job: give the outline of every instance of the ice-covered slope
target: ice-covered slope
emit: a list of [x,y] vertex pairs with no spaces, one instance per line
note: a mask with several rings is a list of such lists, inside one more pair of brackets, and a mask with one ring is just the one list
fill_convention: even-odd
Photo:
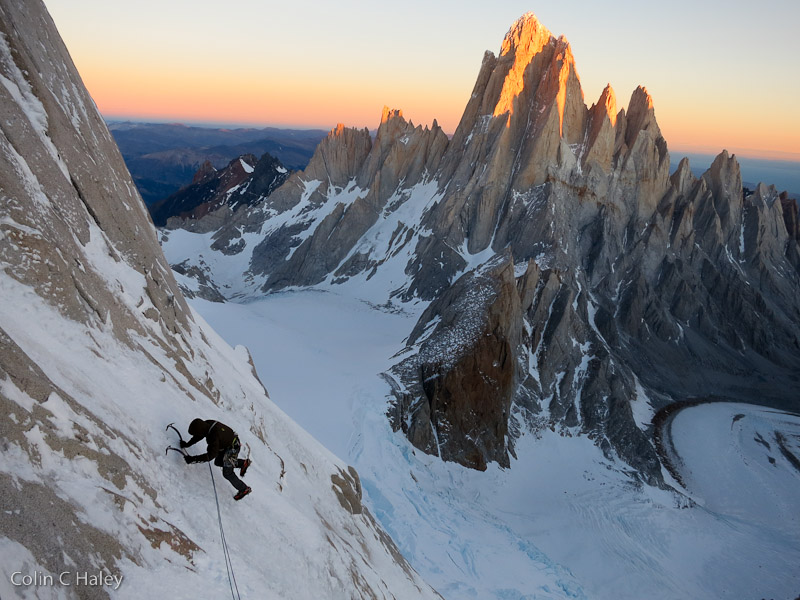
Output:
[[[433,598],[438,596],[410,567],[362,504],[358,476],[295,424],[271,402],[244,348],[232,349],[186,305],[156,241],[154,229],[109,134],[82,83],[42,2],[3,0],[0,4],[0,375],[0,499],[1,597],[222,597],[229,593],[211,477],[207,465],[186,465],[176,453],[164,454],[165,445],[176,442],[164,426],[173,420],[182,430],[193,417],[219,419],[232,426],[249,446],[254,462],[246,478],[255,492],[238,504],[231,499],[233,489],[213,470],[238,588],[243,596],[263,598]],[[79,585],[78,576],[86,573],[122,577],[122,585]]]
[[697,502],[709,510],[727,515],[734,521],[767,532],[778,543],[788,540],[800,540],[800,519],[794,499],[800,498],[800,415],[744,404],[717,402],[683,409],[673,418],[671,438],[677,461],[677,467],[687,488],[692,491]]

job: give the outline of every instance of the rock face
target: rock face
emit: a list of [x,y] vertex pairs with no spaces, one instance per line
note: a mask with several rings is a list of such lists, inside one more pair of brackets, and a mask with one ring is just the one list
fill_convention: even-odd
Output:
[[[263,293],[291,286],[352,284],[382,289],[391,302],[431,302],[409,340],[409,356],[387,375],[396,393],[390,419],[421,449],[478,469],[493,461],[506,465],[518,432],[546,427],[591,436],[605,451],[626,461],[644,481],[662,484],[660,464],[651,440],[650,413],[671,402],[711,395],[794,408],[800,358],[800,278],[796,214],[771,186],[763,185],[744,198],[738,162],[724,150],[700,179],[693,176],[686,158],[670,177],[668,148],[656,120],[653,100],[642,86],[634,91],[625,109],[618,110],[614,90],[608,85],[594,105],[586,107],[571,48],[564,37],[556,38],[529,13],[511,27],[497,56],[487,51],[458,128],[449,142],[435,123],[430,130],[408,124],[399,112],[385,109],[377,135],[339,127],[321,144],[306,171],[294,175],[262,203],[238,210],[215,231],[215,242],[223,251],[244,251],[251,259],[245,278]],[[468,332],[452,356],[442,352],[456,331]]]
[[[294,285],[311,285],[321,282],[331,273],[338,277],[367,268],[362,262],[365,257],[359,254],[351,255],[354,246],[375,223],[401,188],[409,188],[422,181],[425,175],[435,171],[447,138],[435,122],[431,130],[406,122],[401,112],[384,108],[380,125],[373,143],[367,130],[358,131],[338,126],[320,145],[303,174],[282,192],[290,193],[303,187],[300,197],[278,193],[267,201],[265,208],[291,206],[296,209],[298,204],[309,203],[302,211],[325,206],[317,221],[306,221],[300,231],[308,231],[304,225],[316,225],[314,232],[295,248],[284,246],[281,251],[283,262],[276,262],[273,250],[280,240],[268,235],[254,251],[251,269],[254,274],[268,274],[264,290]],[[342,200],[331,207],[330,195],[340,195]]]
[[[8,2],[2,11],[2,75],[8,83],[0,88],[3,121],[0,158],[2,229],[0,240],[0,259],[9,275],[51,301],[68,318],[88,324],[96,322],[112,322],[120,339],[130,340],[131,333],[147,335],[138,317],[142,312],[150,319],[149,327],[175,333],[189,324],[189,310],[159,249],[155,232],[110,134],[83,87],[71,83],[81,81],[45,10],[23,17],[14,2]],[[145,294],[138,308],[118,302],[113,285],[103,279],[92,266],[97,255],[129,264],[141,275]],[[36,17],[43,19],[53,35],[41,38],[45,51],[32,50],[23,33],[33,30]],[[102,156],[107,165],[108,176],[98,177],[95,156]],[[182,351],[174,356],[182,361]]]
[[[16,324],[21,319],[28,336],[53,324],[26,322],[26,306],[8,306],[22,289],[30,305],[43,301],[66,321],[80,324],[88,337],[102,329],[124,348],[147,348],[177,372],[189,373],[194,369],[183,342],[192,326],[191,315],[161,252],[151,223],[112,139],[81,81],[42,3],[2,2],[0,6],[0,114],[0,278],[5,307],[0,325],[0,401],[5,415],[0,430],[4,453],[15,456],[14,469],[2,468],[0,491],[11,507],[28,506],[23,518],[6,517],[0,521],[0,534],[28,549],[42,566],[55,574],[69,562],[112,565],[126,559],[136,559],[125,539],[88,522],[70,495],[38,475],[46,470],[41,464],[50,451],[96,463],[110,490],[125,488],[126,472],[133,482],[141,473],[128,468],[112,438],[135,444],[128,431],[83,408],[80,398],[53,374],[53,365],[21,340]],[[192,392],[210,399],[219,394],[211,380],[194,381]],[[60,415],[71,414],[80,440],[54,425]],[[40,466],[39,472],[20,476],[29,461]],[[56,331],[45,331],[41,340],[47,349]],[[30,414],[20,408],[18,399],[30,398]],[[151,526],[172,531],[163,521],[154,517]],[[36,431],[43,432],[43,444],[35,443]],[[18,310],[16,319],[10,319],[7,311]],[[117,279],[108,279],[108,272],[116,273]],[[107,435],[89,433],[96,428]],[[3,564],[12,564],[8,555]]]
[[[51,585],[15,587],[6,575],[0,581],[0,596],[108,598],[111,587],[86,585],[60,586],[58,574],[82,572],[121,576],[134,596],[157,597],[165,587],[225,592],[214,569],[197,569],[218,546],[216,517],[195,505],[184,511],[187,497],[202,498],[197,486],[210,483],[187,470],[178,456],[164,457],[164,446],[176,441],[163,430],[173,420],[182,428],[197,414],[222,419],[253,445],[253,456],[275,457],[295,476],[293,489],[274,490],[274,480],[249,472],[256,504],[273,519],[225,523],[242,556],[256,556],[285,538],[295,540],[266,560],[238,561],[237,574],[268,597],[439,597],[411,568],[362,503],[359,476],[329,454],[272,405],[245,348],[230,349],[207,325],[196,322],[160,249],[154,227],[104,123],[78,75],[43,3],[35,1],[0,0],[0,294],[0,497],[0,562],[10,570],[50,577]],[[217,175],[209,172],[200,175],[198,185]],[[260,161],[251,174],[258,183]],[[219,501],[234,502],[220,490]]]
[[496,461],[503,466],[509,466],[508,454],[512,440],[509,435],[509,417],[515,390],[519,380],[518,356],[522,318],[511,256],[506,255],[462,276],[443,294],[430,304],[409,338],[409,349],[415,353],[396,367],[390,379],[399,400],[390,414],[394,428],[403,430],[415,446],[425,451],[484,471],[488,461]]
[[779,198],[782,206],[784,221],[790,238],[795,240],[800,241],[800,221],[798,221],[798,205],[796,201],[788,197],[788,193],[784,191],[781,193]]

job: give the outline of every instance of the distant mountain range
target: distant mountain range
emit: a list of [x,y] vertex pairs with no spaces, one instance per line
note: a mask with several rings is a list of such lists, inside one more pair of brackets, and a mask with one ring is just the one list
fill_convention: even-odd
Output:
[[322,130],[311,130],[268,128],[244,128],[232,129],[191,126],[178,123],[155,123],[109,122],[108,126],[143,199],[148,206],[166,198],[192,182],[193,176],[207,160],[217,169],[225,167],[233,159],[246,154],[260,156],[267,152],[291,170],[304,169],[319,142],[324,138],[327,132]]
[[[326,135],[327,131],[315,129],[249,128],[220,128],[172,123],[146,123],[109,121],[108,125],[142,197],[148,207],[163,201],[191,183],[196,173],[208,162],[216,169],[224,169],[232,160],[245,155],[261,156],[267,152],[290,171],[305,169],[318,144]],[[800,199],[800,163],[759,159],[739,158],[745,186],[754,190],[757,181],[768,181],[787,191],[790,198]],[[673,156],[671,171],[677,170],[677,163],[682,156],[687,156],[692,161],[694,174],[699,177],[713,161],[714,155],[677,153]]]
[[276,158],[265,152],[260,159],[250,153],[233,159],[223,169],[217,169],[207,160],[194,176],[191,183],[164,199],[148,206],[155,226],[164,226],[171,217],[197,219],[226,205],[232,210],[243,203],[248,205],[256,202],[282,185],[289,175],[289,171]]

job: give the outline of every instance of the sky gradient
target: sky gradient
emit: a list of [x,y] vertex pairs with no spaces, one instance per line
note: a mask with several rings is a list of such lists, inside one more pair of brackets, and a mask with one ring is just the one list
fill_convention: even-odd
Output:
[[587,0],[533,2],[529,1],[413,0],[397,3],[340,0],[336,2],[251,0],[223,3],[200,0],[44,0],[86,84],[104,117],[251,125],[270,125],[330,129],[339,121],[348,126],[376,128],[384,105],[399,109],[416,124],[430,125],[435,117],[448,134],[455,130],[475,81],[485,49],[497,54],[506,31],[519,16],[531,10],[554,35],[564,34],[571,43],[588,107],[596,101],[607,82],[615,89],[619,108],[625,107],[635,86],[644,85],[653,97],[657,119],[672,151],[717,152],[724,148],[740,155],[800,161],[800,56],[797,25],[800,20],[800,3],[795,0],[702,0],[681,0],[655,5],[624,0],[606,4]]

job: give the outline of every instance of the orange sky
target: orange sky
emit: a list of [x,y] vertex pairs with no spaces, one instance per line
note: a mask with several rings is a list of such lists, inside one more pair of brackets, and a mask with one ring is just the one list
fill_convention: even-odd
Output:
[[566,33],[571,43],[588,105],[596,101],[608,81],[616,91],[619,107],[626,107],[633,88],[644,84],[654,99],[657,118],[671,150],[719,152],[722,148],[743,155],[800,160],[800,136],[798,55],[793,23],[800,21],[800,3],[776,0],[756,6],[749,2],[709,0],[703,3],[676,0],[667,12],[624,1],[611,13],[592,1],[533,6],[526,2],[501,1],[489,9],[485,2],[441,0],[438,4],[413,0],[403,7],[344,0],[336,3],[242,0],[229,7],[197,0],[141,1],[124,5],[96,0],[45,0],[87,86],[104,116],[159,120],[329,128],[340,122],[353,126],[376,128],[384,104],[400,109],[416,123],[429,125],[435,117],[448,133],[453,133],[468,99],[485,49],[497,53],[506,30],[517,17],[531,9],[554,34]]

